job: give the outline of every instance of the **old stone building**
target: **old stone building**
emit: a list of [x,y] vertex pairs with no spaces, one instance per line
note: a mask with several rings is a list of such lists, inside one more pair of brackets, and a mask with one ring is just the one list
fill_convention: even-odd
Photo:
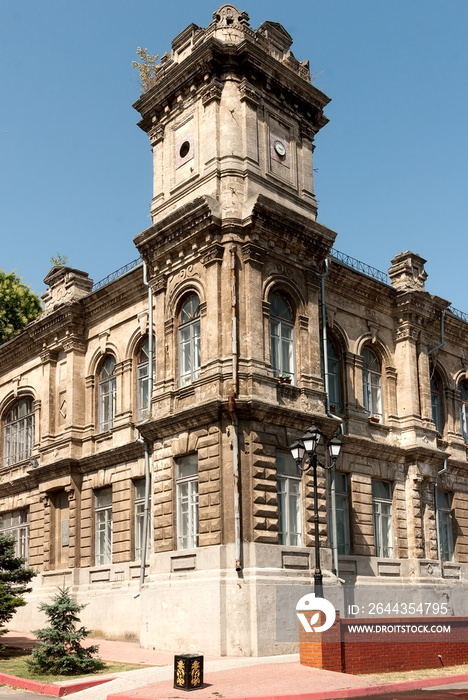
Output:
[[[310,471],[300,478],[288,448],[314,421],[328,439],[342,426],[343,446],[337,463],[334,494],[329,490],[329,471],[319,468],[320,545],[326,588],[338,608],[373,592],[421,590],[428,600],[447,600],[452,614],[461,614],[468,570],[468,318],[425,290],[424,259],[408,251],[395,256],[388,277],[333,250],[336,234],[318,222],[313,179],[314,136],[328,122],[323,111],[329,99],[311,84],[308,63],[296,60],[290,49],[292,39],[281,25],[267,21],[254,31],[246,13],[224,4],[205,30],[192,24],[174,39],[171,51],[163,56],[156,83],[135,104],[151,143],[154,162],[153,224],[134,239],[141,261],[95,286],[86,273],[69,267],[54,267],[46,278],[45,311],[13,340],[0,347],[0,413],[1,417],[0,530],[15,534],[19,551],[39,573],[27,606],[18,612],[11,628],[30,630],[40,622],[37,605],[63,584],[86,606],[82,621],[108,637],[139,639],[144,646],[235,655],[281,654],[297,649],[296,601],[310,588],[314,568],[313,483]],[[332,542],[332,513],[336,515],[336,538]]]

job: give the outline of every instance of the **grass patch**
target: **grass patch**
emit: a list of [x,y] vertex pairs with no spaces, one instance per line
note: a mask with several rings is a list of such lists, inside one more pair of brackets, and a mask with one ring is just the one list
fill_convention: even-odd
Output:
[[[1,672],[23,678],[37,681],[50,683],[78,678],[89,677],[91,674],[64,675],[33,674],[27,667],[26,661],[30,656],[30,652],[20,649],[6,647],[3,652],[0,652],[0,664]],[[120,672],[134,670],[149,667],[146,665],[116,663],[112,662],[106,664],[104,668],[91,675],[110,675]]]
[[438,677],[468,674],[468,665],[459,665],[455,666],[448,666],[426,669],[421,669],[410,671],[405,671],[385,673],[363,674],[358,675],[367,680],[372,680],[382,684],[424,679],[434,677]]

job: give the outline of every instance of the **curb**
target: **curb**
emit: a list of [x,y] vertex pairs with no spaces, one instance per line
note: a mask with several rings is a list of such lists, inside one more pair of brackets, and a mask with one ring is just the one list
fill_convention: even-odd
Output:
[[0,673],[0,682],[10,686],[27,690],[34,691],[41,694],[50,695],[56,697],[62,697],[72,693],[87,689],[95,686],[115,679],[115,677],[106,677],[101,679],[83,680],[75,683],[65,684],[45,683],[2,673]]
[[[408,690],[412,690],[434,686],[447,685],[460,682],[468,682],[468,674],[439,677],[372,686],[366,686],[359,688],[350,688],[331,691],[321,691],[309,693],[256,696],[242,696],[225,698],[225,700],[338,700],[362,696],[376,696],[389,693]],[[160,698],[156,695],[132,695],[132,690],[128,693],[111,694],[107,696],[107,700],[167,700],[164,698]]]

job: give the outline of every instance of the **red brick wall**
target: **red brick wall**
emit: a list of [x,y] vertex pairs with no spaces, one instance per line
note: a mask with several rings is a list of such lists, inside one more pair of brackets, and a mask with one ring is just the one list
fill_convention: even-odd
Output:
[[[341,634],[341,626],[338,612],[334,624],[330,629],[323,633],[307,633],[300,623],[300,662],[309,666],[340,672],[344,670],[342,667]],[[316,623],[316,626],[324,624],[324,613],[320,612],[319,622]]]
[[[388,672],[398,670],[413,670],[423,668],[433,668],[466,663],[468,656],[468,618],[444,617],[419,617],[367,619],[340,619],[337,615],[337,620],[330,630],[321,634],[307,633],[300,624],[300,661],[305,665],[330,670],[352,673]],[[378,626],[404,626],[405,631],[395,630],[391,633],[383,632],[351,632],[348,625],[371,625],[374,629]],[[408,626],[415,628],[423,626],[429,629],[433,626],[450,626],[450,632],[425,633],[420,631],[408,630]]]

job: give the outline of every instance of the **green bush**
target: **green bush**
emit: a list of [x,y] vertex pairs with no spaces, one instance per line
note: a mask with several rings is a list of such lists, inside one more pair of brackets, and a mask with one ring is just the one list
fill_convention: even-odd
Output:
[[80,673],[93,673],[103,668],[104,664],[100,658],[94,656],[98,650],[98,645],[93,645],[86,648],[81,646],[81,641],[91,633],[82,626],[76,629],[76,624],[80,622],[78,614],[85,606],[72,601],[67,588],[60,588],[58,592],[53,598],[51,604],[41,603],[39,609],[45,612],[49,621],[49,627],[33,631],[39,642],[39,646],[31,653],[31,658],[27,663],[30,670],[35,673],[44,673],[70,675]]

